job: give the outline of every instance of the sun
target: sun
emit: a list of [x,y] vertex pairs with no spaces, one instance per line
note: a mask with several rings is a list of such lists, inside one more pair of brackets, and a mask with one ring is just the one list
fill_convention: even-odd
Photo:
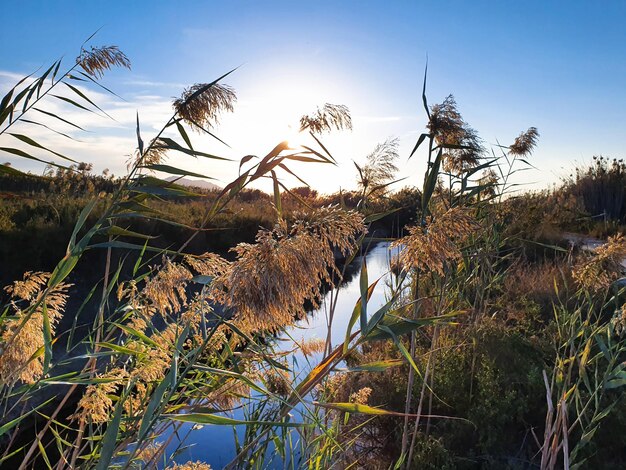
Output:
[[285,139],[286,142],[288,143],[289,149],[297,151],[303,150],[305,146],[311,146],[310,137],[306,131],[300,131],[299,127],[293,126],[289,126],[289,130]]

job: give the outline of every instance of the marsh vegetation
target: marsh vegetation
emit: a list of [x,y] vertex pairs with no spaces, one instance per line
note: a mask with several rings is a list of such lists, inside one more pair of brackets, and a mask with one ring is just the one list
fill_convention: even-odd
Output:
[[[291,166],[294,162],[333,167],[339,158],[324,143],[324,134],[351,129],[350,112],[344,105],[325,104],[300,119],[300,134],[309,142],[295,148],[282,141],[262,157],[249,155],[234,163],[239,175],[224,187],[210,190],[180,185],[180,178],[209,178],[192,170],[194,159],[222,159],[193,145],[197,133],[219,139],[219,116],[235,110],[236,92],[224,82],[230,74],[188,87],[172,104],[172,114],[157,134],[147,136],[137,115],[136,145],[125,176],[93,175],[91,167],[29,138],[29,129],[45,126],[54,134],[81,124],[41,109],[44,100],[58,100],[78,111],[101,110],[88,96],[111,67],[130,67],[130,61],[116,46],[84,49],[69,67],[59,60],[38,77],[26,77],[5,95],[0,105],[0,152],[49,165],[42,176],[22,172],[17,165],[0,165],[0,259],[4,288],[0,310],[0,462],[10,468],[136,468],[207,469],[210,464],[192,458],[205,426],[220,427],[222,446],[232,449],[224,468],[585,468],[621,468],[625,459],[626,309],[623,277],[626,173],[623,162],[599,158],[551,191],[521,193],[511,177],[533,166],[532,155],[541,135],[531,126],[508,145],[488,146],[463,118],[453,97],[429,106],[424,79],[423,110],[428,120],[409,158],[425,148],[425,174],[397,181],[398,140],[389,138],[356,164],[357,190],[320,196]],[[561,236],[567,231],[609,237],[594,251],[581,250]],[[271,181],[270,195],[255,188],[256,182]],[[287,187],[284,176],[297,176],[300,187]],[[317,324],[316,337],[302,331]],[[317,320],[306,321],[312,309]]]

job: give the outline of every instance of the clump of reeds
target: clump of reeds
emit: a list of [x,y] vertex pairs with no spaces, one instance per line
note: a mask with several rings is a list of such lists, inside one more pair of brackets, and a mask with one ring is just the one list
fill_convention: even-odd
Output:
[[467,209],[455,207],[436,217],[428,217],[424,226],[414,226],[407,229],[408,235],[393,242],[392,247],[401,247],[399,261],[405,269],[415,269],[425,272],[435,272],[443,276],[445,267],[451,262],[461,260],[463,244],[480,226],[476,220]]
[[[125,217],[161,218],[162,198],[188,196],[186,189],[143,172],[157,170],[183,176],[183,169],[159,165],[171,149],[192,156],[219,157],[196,150],[183,126],[211,135],[222,111],[232,111],[236,96],[231,87],[213,82],[192,85],[173,104],[173,114],[158,134],[144,145],[138,123],[135,159],[91,227],[86,222],[93,204],[81,213],[65,256],[52,274],[32,273],[6,289],[11,298],[0,320],[2,352],[0,364],[3,397],[19,394],[18,405],[28,404],[32,391],[58,381],[65,392],[56,409],[39,412],[46,420],[24,449],[23,469],[56,446],[58,468],[113,464],[149,466],[172,458],[164,453],[182,423],[245,425],[247,430],[230,469],[245,461],[263,464],[270,441],[276,444],[286,463],[297,456],[304,464],[324,468],[342,464],[355,455],[358,464],[402,468],[423,465],[430,444],[450,461],[455,450],[443,446],[440,432],[451,432],[475,455],[499,455],[513,448],[500,434],[515,417],[520,430],[534,401],[540,364],[554,363],[554,380],[546,379],[547,405],[544,446],[538,438],[523,440],[523,452],[540,454],[549,469],[559,454],[572,461],[607,413],[607,390],[622,386],[624,307],[618,304],[610,324],[595,316],[598,291],[617,279],[617,262],[626,252],[623,236],[616,237],[573,270],[582,292],[596,295],[575,297],[579,305],[574,313],[560,305],[557,322],[528,339],[504,320],[494,294],[500,285],[516,280],[495,197],[504,195],[515,163],[534,151],[539,133],[532,126],[503,151],[504,170],[497,159],[477,167],[484,154],[482,141],[461,115],[452,96],[430,109],[423,98],[430,120],[415,149],[425,140],[429,142],[428,165],[422,189],[405,194],[419,209],[416,220],[392,246],[400,248],[397,277],[390,280],[384,305],[374,309],[370,298],[379,281],[368,278],[367,263],[362,260],[358,295],[345,334],[338,343],[330,335],[338,289],[329,297],[329,337],[300,343],[300,350],[313,362],[315,352],[324,356],[302,377],[290,370],[289,353],[275,351],[270,337],[306,314],[305,302],[317,306],[323,294],[322,284],[340,288],[345,272],[337,267],[336,256],[354,260],[366,230],[364,215],[355,211],[326,206],[286,219],[280,191],[294,195],[277,176],[290,160],[331,163],[335,161],[317,136],[332,129],[351,129],[352,123],[347,107],[328,104],[300,120],[301,131],[309,131],[320,151],[305,147],[302,153],[286,154],[284,141],[253,165],[251,155],[240,160],[238,177],[212,196],[191,236],[179,249],[162,250],[150,245],[151,236],[123,228]],[[95,323],[79,343],[86,351],[82,370],[36,383],[54,370],[53,338],[67,300],[67,278],[87,249],[106,248],[107,258]],[[184,252],[190,241],[220,215],[245,188],[262,177],[274,182],[273,207],[265,197],[274,227],[259,230],[254,242],[236,245],[229,260],[213,253],[197,254]],[[397,141],[390,139],[376,148],[361,171],[362,195],[355,194],[353,207],[364,209],[363,200],[373,187],[386,185],[396,173]],[[114,66],[129,67],[129,62],[116,47],[82,50],[75,65],[95,79]],[[112,252],[120,246],[141,253],[129,279],[122,280],[125,270],[112,268]],[[526,290],[546,294],[547,279],[559,270],[553,269],[528,278]],[[580,423],[580,445],[568,453],[567,446],[576,437],[564,423]],[[165,467],[174,470],[205,470],[211,467],[199,461]],[[9,117],[18,102],[27,113],[28,104],[8,98],[0,114]],[[78,402],[67,424],[58,419],[63,405]],[[225,413],[237,406],[245,406],[245,420],[229,420]],[[21,417],[2,426],[15,442]],[[558,338],[557,356],[548,357],[544,343]],[[291,445],[290,427],[297,427],[301,442],[299,449]],[[303,422],[296,422],[289,412],[301,403]],[[436,420],[452,418],[461,424],[436,426]],[[485,429],[472,430],[469,420],[482,423]],[[165,135],[164,131],[179,131],[179,141]],[[379,423],[354,414],[384,417]],[[156,250],[160,255],[145,262],[143,256]],[[573,399],[584,406],[573,415]],[[155,436],[169,436],[170,442],[158,442]],[[21,382],[38,386],[13,389]],[[85,173],[84,165],[67,169]],[[117,285],[117,302],[109,301]],[[36,92],[44,79],[31,85]],[[448,176],[448,188],[440,176]]]
[[607,223],[610,219],[622,224],[626,223],[626,164],[623,159],[611,159],[601,156],[594,156],[590,165],[577,167],[573,175],[566,180],[562,191],[567,194],[572,194],[584,204],[587,214],[592,220]]
[[572,273],[573,277],[580,287],[593,292],[606,292],[612,283],[622,275],[623,268],[621,264],[626,257],[626,240],[622,234],[617,235],[609,238],[607,242],[596,249],[594,254],[583,259],[574,269]]
[[12,311],[12,316],[5,319],[1,324],[0,342],[2,349],[0,356],[0,384],[11,384],[18,380],[31,384],[41,377],[44,371],[44,358],[42,352],[45,345],[45,335],[53,336],[57,325],[62,316],[67,301],[69,284],[61,283],[45,293],[44,289],[50,277],[50,273],[36,272],[26,272],[22,281],[17,281],[4,289],[12,298],[9,307]]
[[255,244],[241,244],[234,248],[237,260],[228,271],[216,278],[213,289],[216,299],[234,311],[236,323],[246,331],[274,330],[288,324],[305,314],[304,307],[306,300],[316,304],[321,297],[320,287],[324,282],[332,284],[332,272],[335,268],[333,248],[345,255],[354,248],[358,237],[364,230],[363,217],[355,212],[348,212],[329,207],[320,209],[307,219],[298,221],[290,229],[282,219],[273,230],[261,230],[257,236]]

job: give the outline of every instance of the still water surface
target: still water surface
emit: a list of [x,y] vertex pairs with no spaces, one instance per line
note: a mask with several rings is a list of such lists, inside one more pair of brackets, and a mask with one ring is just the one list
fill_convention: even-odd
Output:
[[[174,458],[177,463],[199,460],[210,464],[213,469],[220,469],[234,458],[236,454],[233,431],[233,427],[211,425],[192,430],[192,425],[184,424],[178,433],[181,438],[191,431],[183,446],[188,446]],[[319,309],[313,311],[304,319],[288,329],[280,338],[277,349],[290,350],[295,347],[291,338],[298,341],[316,338],[325,339],[327,334],[327,311],[332,294],[328,293]],[[356,274],[343,285],[334,295],[338,294],[337,305],[332,327],[332,344],[336,345],[343,341],[351,314],[360,295],[359,280],[361,259],[357,258],[354,263],[357,267]],[[390,277],[389,268],[390,250],[387,242],[375,245],[366,255],[366,259],[369,282],[381,278],[368,304],[368,311],[372,313],[385,303],[385,286]],[[297,351],[289,358],[295,360],[297,373],[302,377],[322,358],[321,354],[315,354],[307,359],[301,352]],[[267,468],[283,468],[285,463],[275,460],[267,463]],[[237,419],[246,419],[240,409],[228,416]],[[243,437],[244,427],[238,425],[236,431],[241,442]],[[178,447],[178,443],[172,443],[168,449],[168,456]]]

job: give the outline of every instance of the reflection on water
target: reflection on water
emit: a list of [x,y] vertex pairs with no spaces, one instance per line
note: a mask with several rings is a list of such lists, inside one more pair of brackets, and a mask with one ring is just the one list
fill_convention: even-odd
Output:
[[[573,246],[578,246],[583,250],[592,252],[607,242],[596,238],[585,235],[578,234],[566,232],[562,236]],[[621,262],[622,267],[626,269],[626,257]]]
[[[206,426],[200,429],[193,430],[182,446],[189,446],[180,452],[174,459],[179,463],[199,460],[208,463],[215,469],[221,468],[236,456],[233,428],[228,426]],[[307,317],[288,329],[279,339],[277,349],[286,351],[294,349],[294,343],[290,338],[298,342],[316,338],[325,339],[328,331],[327,320],[331,294],[329,291],[320,308],[310,313]],[[333,346],[344,340],[350,316],[357,301],[360,297],[359,279],[361,259],[356,259],[355,263],[357,268],[355,274],[339,289],[331,333]],[[379,243],[367,253],[366,258],[369,284],[380,278],[368,304],[368,311],[372,313],[385,303],[385,287],[390,276],[389,269],[390,252],[388,243]],[[295,365],[296,372],[302,377],[309,371],[310,367],[321,359],[322,354],[315,354],[307,359],[301,352],[297,351],[289,357]],[[191,425],[184,424],[179,431],[179,435],[182,439],[191,429]],[[239,410],[229,415],[236,419],[245,419],[243,411]],[[237,432],[240,443],[243,439],[244,426],[237,426]],[[283,462],[272,462],[268,468],[283,468]],[[179,445],[173,442],[168,448],[168,454],[174,452]]]

